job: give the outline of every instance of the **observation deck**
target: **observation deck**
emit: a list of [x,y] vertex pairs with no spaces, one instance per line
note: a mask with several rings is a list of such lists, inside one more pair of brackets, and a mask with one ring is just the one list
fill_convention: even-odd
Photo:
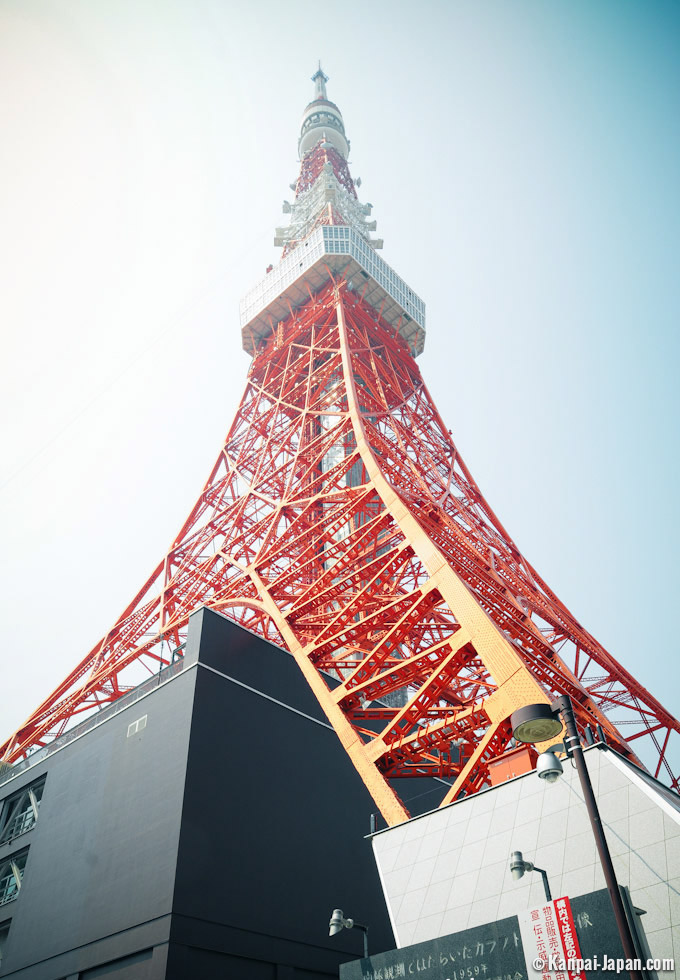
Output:
[[277,324],[301,306],[333,276],[342,278],[372,306],[380,316],[402,336],[415,357],[423,351],[425,339],[425,304],[374,250],[362,235],[347,225],[325,225],[317,228],[245,295],[240,304],[240,320],[243,348],[253,357],[260,342],[266,339],[276,328]]

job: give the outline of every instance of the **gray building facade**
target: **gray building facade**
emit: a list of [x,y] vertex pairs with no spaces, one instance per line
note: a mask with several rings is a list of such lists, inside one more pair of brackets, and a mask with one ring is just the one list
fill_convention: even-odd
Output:
[[[224,976],[272,980],[337,976],[339,964],[361,953],[361,937],[356,930],[329,939],[328,922],[333,907],[370,924],[371,949],[377,951],[395,944],[370,843],[365,839],[374,805],[290,655],[240,628],[219,614],[202,609],[193,615],[183,658],[0,778],[0,921],[0,977],[15,980],[90,980],[105,976],[117,980]],[[401,795],[417,794],[420,813],[436,805],[444,787],[407,781]]]

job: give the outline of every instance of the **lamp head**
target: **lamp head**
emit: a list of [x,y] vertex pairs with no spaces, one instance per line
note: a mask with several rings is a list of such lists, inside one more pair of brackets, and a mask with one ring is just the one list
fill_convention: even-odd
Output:
[[526,871],[533,870],[533,865],[529,862],[524,861],[522,852],[518,851],[513,851],[510,856],[510,870],[513,880],[517,880],[521,879]]
[[518,742],[527,743],[543,742],[553,738],[562,731],[562,723],[557,712],[554,712],[549,704],[541,703],[525,706],[516,710],[511,716],[510,721],[514,737]]
[[563,772],[563,768],[561,763],[552,750],[547,750],[539,755],[537,761],[536,771],[539,777],[551,784],[555,782]]
[[331,937],[341,932],[343,928],[352,928],[354,924],[353,919],[346,919],[342,910],[338,909],[334,909],[329,924],[329,936]]

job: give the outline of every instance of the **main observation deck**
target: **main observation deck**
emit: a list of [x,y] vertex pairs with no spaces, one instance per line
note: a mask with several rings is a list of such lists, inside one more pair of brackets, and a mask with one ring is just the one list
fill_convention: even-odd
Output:
[[243,347],[253,357],[259,343],[275,331],[277,323],[289,316],[291,312],[309,300],[310,290],[313,294],[333,276],[341,275],[407,342],[415,357],[423,351],[425,339],[425,304],[375,251],[354,228],[344,225],[325,225],[317,228],[245,295],[240,304],[240,319]]

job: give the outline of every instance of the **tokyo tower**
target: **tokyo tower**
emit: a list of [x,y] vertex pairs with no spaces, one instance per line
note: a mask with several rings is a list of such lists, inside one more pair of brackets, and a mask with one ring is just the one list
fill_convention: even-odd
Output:
[[680,723],[586,631],[525,558],[482,495],[432,401],[415,361],[425,342],[425,304],[379,256],[371,205],[360,203],[348,166],[349,146],[340,109],[327,98],[327,77],[320,68],[314,75],[315,93],[303,116],[298,148],[301,162],[293,203],[283,202],[290,224],[276,231],[275,243],[283,248],[282,258],[243,299],[240,312],[243,346],[252,357],[243,397],[204,488],[166,554],[106,634],[0,749],[0,757],[9,764],[42,747],[87,715],[120,698],[139,680],[139,667],[155,674],[182,653],[190,613],[205,605],[290,651],[388,824],[410,816],[391,783],[394,778],[437,776],[451,783],[442,803],[477,792],[491,783],[493,767],[514,747],[508,716],[520,706],[570,694],[580,728],[598,728],[614,749],[639,766],[638,745],[653,774],[679,790],[669,751],[680,731]]

